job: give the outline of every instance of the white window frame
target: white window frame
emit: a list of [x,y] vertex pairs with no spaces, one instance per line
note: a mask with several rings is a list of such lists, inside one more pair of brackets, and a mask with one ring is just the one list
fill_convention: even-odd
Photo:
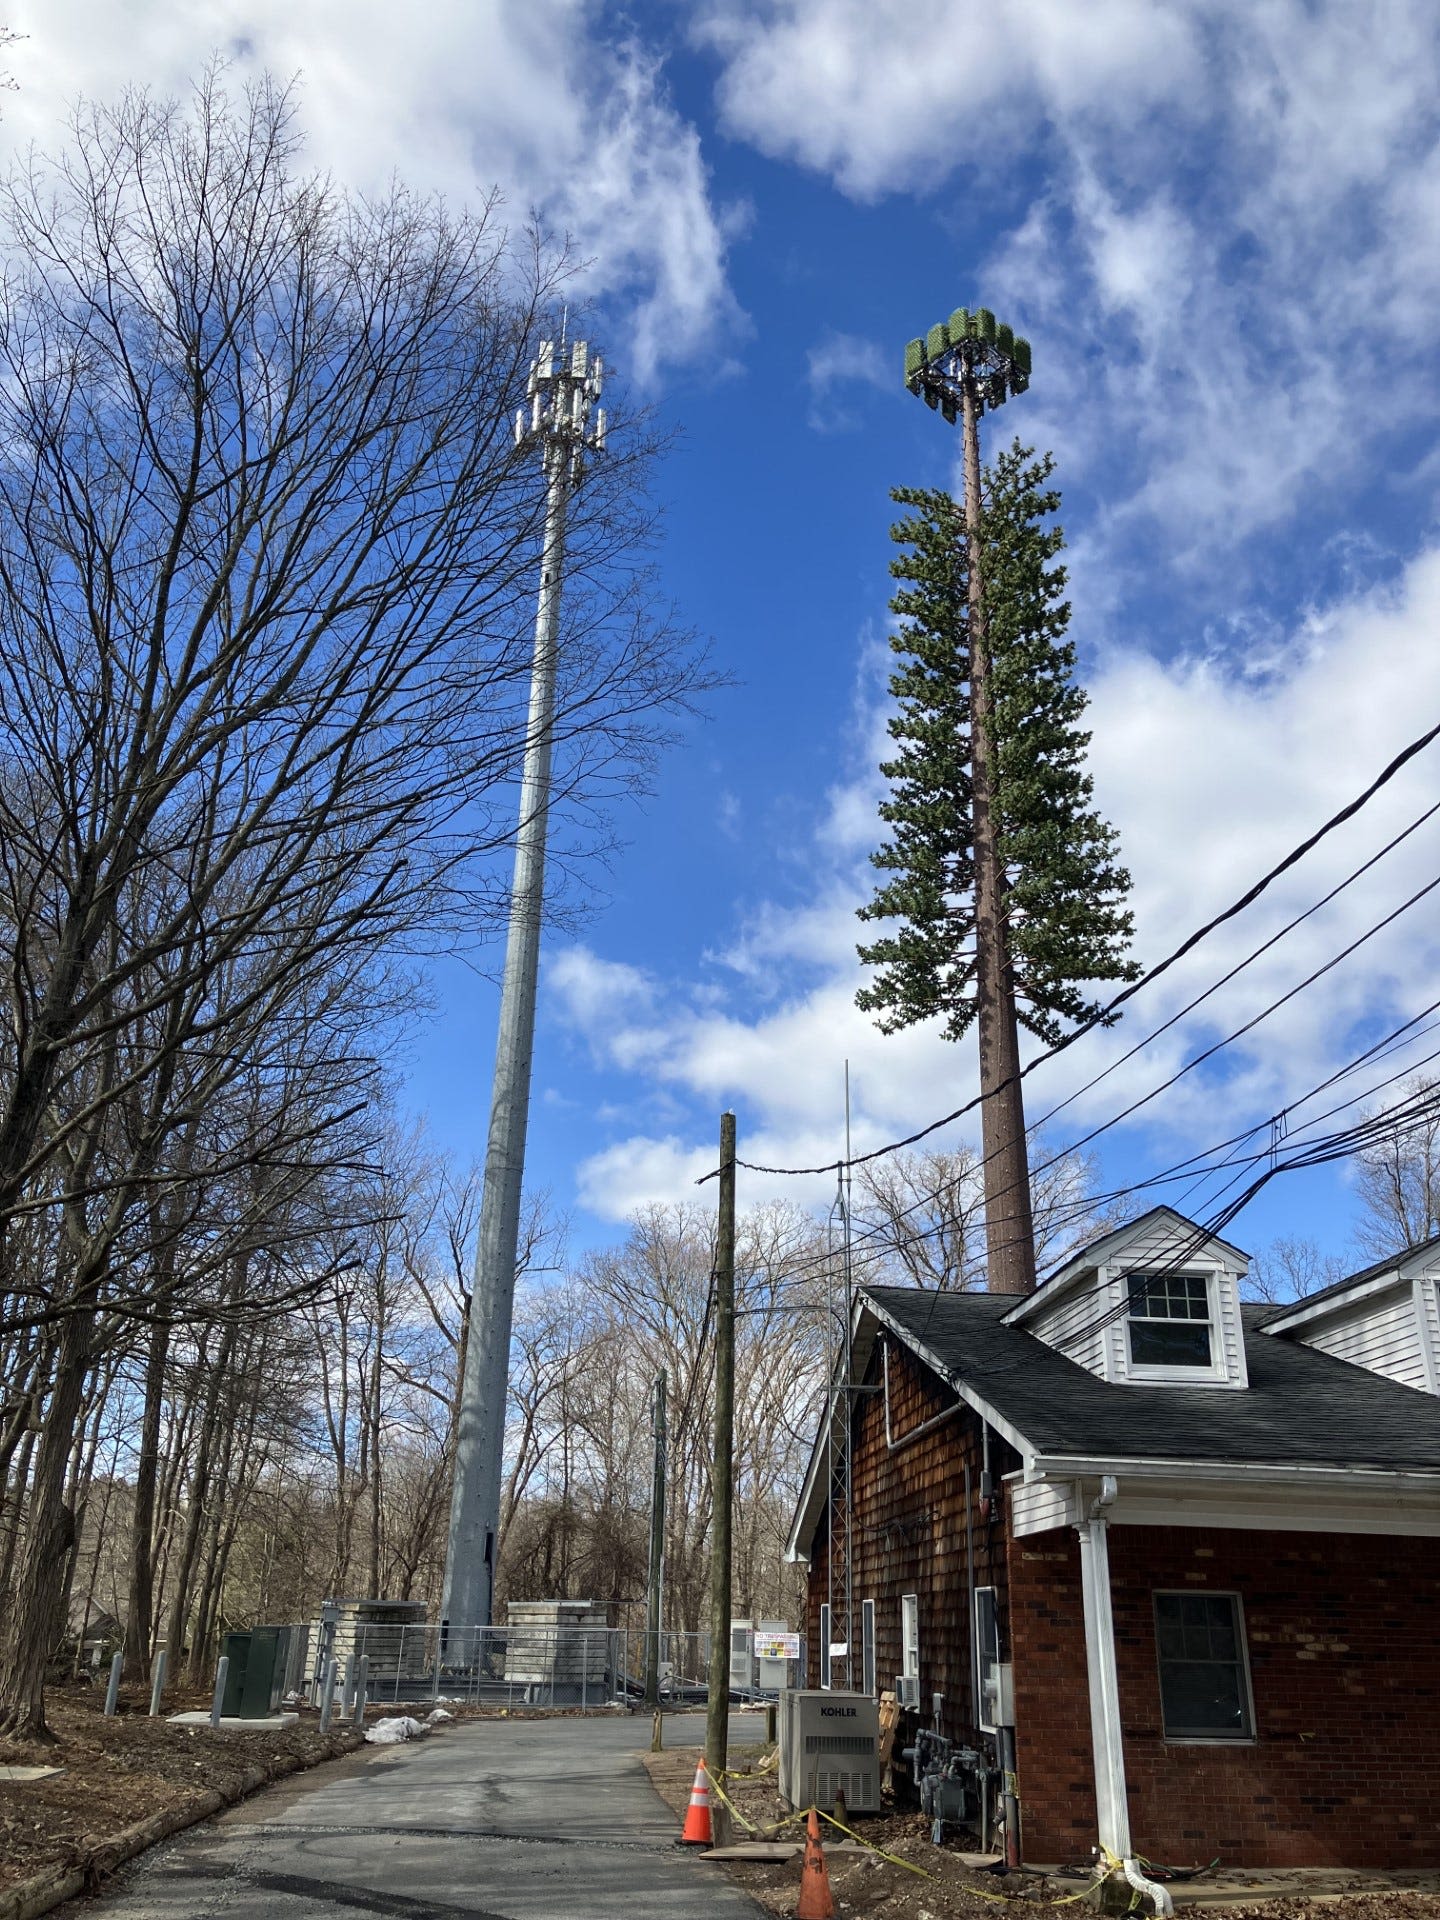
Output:
[[920,1671],[919,1594],[912,1593],[901,1596],[901,1627],[902,1677],[918,1679]]
[[[1126,1377],[1135,1381],[1193,1384],[1227,1380],[1220,1275],[1215,1269],[1181,1269],[1175,1277],[1205,1280],[1208,1319],[1204,1322],[1194,1320],[1174,1321],[1168,1324],[1208,1327],[1211,1362],[1207,1365],[1183,1365],[1139,1362],[1134,1359],[1131,1337],[1130,1289],[1132,1280],[1152,1277],[1144,1266],[1123,1271],[1118,1279],[1126,1302],[1122,1323]],[[1166,1320],[1155,1317],[1150,1324],[1165,1325]]]
[[[1255,1746],[1258,1742],[1254,1695],[1248,1655],[1248,1643],[1243,1596],[1235,1590],[1187,1588],[1152,1590],[1152,1626],[1155,1648],[1157,1682],[1160,1698],[1162,1736],[1166,1745],[1211,1745],[1227,1747]],[[1237,1665],[1240,1680],[1246,1730],[1232,1734],[1213,1732],[1170,1732],[1165,1720],[1163,1666],[1160,1648],[1158,1615],[1154,1603],[1162,1598],[1201,1598],[1209,1600],[1226,1600],[1232,1603],[1239,1654]]]
[[876,1621],[876,1603],[874,1599],[864,1599],[861,1606],[862,1691],[874,1697],[877,1693]]
[[819,1684],[821,1689],[828,1690],[832,1687],[832,1670],[831,1641],[832,1611],[829,1602],[823,1602],[820,1607],[819,1644]]

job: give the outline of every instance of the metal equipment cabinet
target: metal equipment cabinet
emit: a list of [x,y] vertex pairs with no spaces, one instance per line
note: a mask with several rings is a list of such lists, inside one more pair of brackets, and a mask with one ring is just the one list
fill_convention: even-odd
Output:
[[260,1720],[278,1712],[283,1695],[290,1636],[290,1627],[270,1627],[227,1633],[221,1651],[229,1660],[222,1706],[223,1716]]

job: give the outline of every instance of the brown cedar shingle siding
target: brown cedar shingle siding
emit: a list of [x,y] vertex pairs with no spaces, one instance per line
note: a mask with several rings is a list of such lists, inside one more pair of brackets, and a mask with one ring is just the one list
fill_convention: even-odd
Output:
[[[986,1521],[979,1511],[981,1449],[978,1419],[966,1408],[894,1454],[886,1448],[884,1396],[878,1391],[856,1395],[852,1450],[852,1585],[857,1643],[855,1675],[859,1682],[858,1642],[860,1603],[867,1598],[876,1601],[877,1679],[888,1689],[902,1668],[900,1596],[913,1592],[919,1596],[921,1718],[929,1724],[933,1692],[944,1695],[943,1729],[954,1738],[974,1738],[970,1704],[964,1465],[970,1459],[973,1503],[972,1522],[976,1585],[999,1587],[1002,1633],[1006,1630],[1006,1565],[1003,1518]],[[892,1340],[890,1362],[892,1430],[898,1439],[956,1403],[956,1395],[929,1368]],[[810,1685],[819,1684],[819,1606],[826,1596],[828,1517],[818,1527],[813,1545],[807,1623]],[[996,1482],[1019,1464],[1014,1452],[992,1434],[991,1467]],[[882,1375],[878,1343],[863,1384],[880,1386]]]

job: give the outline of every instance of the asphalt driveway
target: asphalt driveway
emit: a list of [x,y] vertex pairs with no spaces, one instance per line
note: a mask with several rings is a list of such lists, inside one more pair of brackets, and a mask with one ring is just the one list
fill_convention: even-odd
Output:
[[[649,1721],[627,1716],[582,1719],[474,1721],[401,1747],[368,1749],[335,1769],[297,1776],[140,1857],[103,1897],[64,1908],[71,1920],[341,1920],[350,1915],[394,1916],[394,1920],[669,1920],[753,1920],[758,1911],[721,1873],[676,1847],[676,1822],[650,1786],[638,1754],[648,1743]],[[667,1722],[667,1746],[703,1739],[703,1718]],[[735,1716],[731,1744],[760,1737],[756,1716]]]

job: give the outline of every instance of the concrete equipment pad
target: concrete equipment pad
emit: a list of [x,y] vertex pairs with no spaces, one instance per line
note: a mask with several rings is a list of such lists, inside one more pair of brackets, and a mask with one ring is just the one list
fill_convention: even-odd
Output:
[[[237,1716],[220,1716],[218,1728],[254,1731],[278,1730],[295,1724],[300,1720],[298,1712],[283,1712],[260,1718],[248,1718]],[[212,1725],[209,1711],[198,1710],[178,1713],[168,1716],[173,1724],[199,1727]]]

